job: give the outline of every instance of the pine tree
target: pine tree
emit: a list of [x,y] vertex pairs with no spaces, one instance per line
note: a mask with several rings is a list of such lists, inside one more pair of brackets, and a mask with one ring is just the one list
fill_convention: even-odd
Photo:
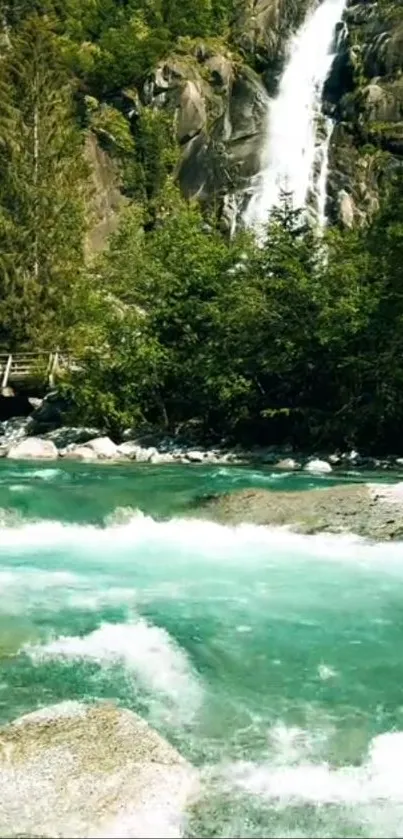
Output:
[[54,0],[0,0],[0,12],[8,23],[12,26],[18,25],[33,14],[53,14],[56,10]]
[[72,295],[82,264],[84,228],[84,199],[85,169],[83,161],[80,136],[72,117],[71,89],[61,63],[55,38],[50,25],[45,18],[34,15],[12,34],[10,46],[0,65],[0,320],[2,343],[9,347],[28,342],[40,344],[57,330],[66,331],[72,319]]

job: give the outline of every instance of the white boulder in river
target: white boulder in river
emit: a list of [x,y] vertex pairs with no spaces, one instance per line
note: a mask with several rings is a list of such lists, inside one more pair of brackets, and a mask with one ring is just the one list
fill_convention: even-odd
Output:
[[189,796],[196,791],[196,772],[180,754],[136,714],[109,704],[87,705],[76,702],[65,702],[21,717],[0,730],[0,836],[81,837],[148,837],[180,837],[183,814]]
[[292,471],[300,469],[300,464],[292,458],[285,458],[275,463],[275,467],[282,470],[287,471]]
[[74,460],[88,462],[94,462],[98,460],[97,455],[94,450],[84,445],[78,445],[70,444],[72,445],[59,450],[59,455],[67,460]]
[[332,472],[332,466],[326,461],[318,459],[311,459],[304,467],[305,470],[314,474],[323,474]]
[[6,456],[11,459],[21,459],[42,460],[44,459],[53,460],[58,457],[58,452],[56,447],[52,441],[35,437],[28,437],[11,446]]
[[100,437],[88,441],[85,445],[94,452],[101,459],[111,459],[116,458],[117,454],[118,454],[117,447],[112,441],[109,437]]

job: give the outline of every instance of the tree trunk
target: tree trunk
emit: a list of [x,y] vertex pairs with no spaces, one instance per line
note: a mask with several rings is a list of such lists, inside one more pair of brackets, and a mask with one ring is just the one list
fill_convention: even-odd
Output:
[[39,170],[39,111],[38,104],[35,102],[34,111],[34,184],[35,188],[34,193],[35,208],[34,229],[34,276],[36,281],[38,281],[39,275],[39,233],[38,226],[39,222],[38,217],[38,192]]

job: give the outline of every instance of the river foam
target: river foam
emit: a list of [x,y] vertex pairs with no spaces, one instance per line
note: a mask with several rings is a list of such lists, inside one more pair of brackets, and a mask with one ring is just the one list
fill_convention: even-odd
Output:
[[199,708],[202,698],[202,688],[186,654],[170,636],[165,629],[150,624],[145,620],[141,618],[122,624],[103,623],[99,628],[84,636],[62,636],[41,645],[26,644],[22,650],[34,664],[40,665],[48,661],[70,662],[89,661],[96,663],[100,668],[121,667],[127,678],[134,678],[151,695],[164,698],[167,703],[166,710],[173,713],[177,711],[183,721],[192,718]]
[[89,554],[95,552],[97,559],[101,560],[103,554],[109,561],[111,553],[164,547],[166,551],[175,551],[178,558],[184,553],[188,556],[190,551],[205,561],[229,558],[233,560],[244,555],[245,551],[252,550],[255,559],[273,554],[291,554],[296,558],[320,558],[327,561],[353,562],[377,565],[378,561],[393,566],[403,566],[402,542],[373,543],[353,534],[320,534],[306,535],[293,532],[289,527],[279,527],[245,524],[229,526],[201,519],[182,518],[159,521],[138,511],[125,510],[123,516],[120,508],[115,515],[108,516],[107,525],[103,527],[92,525],[66,524],[54,521],[23,522],[17,519],[12,524],[1,527],[0,556],[31,554],[36,551],[51,552],[59,548],[63,550]]
[[401,781],[403,766],[403,732],[388,732],[373,738],[369,745],[367,757],[360,766],[343,766],[339,768],[331,767],[328,763],[318,764],[305,760],[296,765],[292,765],[292,761],[281,765],[270,763],[255,764],[246,762],[235,764],[227,770],[227,779],[237,787],[249,793],[283,803],[309,803],[318,805],[333,804],[357,805],[380,801],[388,801],[403,805],[403,789]]
[[[260,807],[265,818],[265,836],[298,839],[313,836],[329,839],[336,836],[353,837],[402,837],[403,789],[401,782],[403,767],[403,731],[383,733],[370,739],[366,752],[358,764],[332,765],[315,757],[320,730],[305,730],[280,723],[269,732],[270,755],[259,761],[242,761],[207,767],[203,771],[203,795],[207,798],[221,796],[223,801],[230,799],[233,805],[222,835],[235,835],[237,821],[246,807],[250,813]],[[246,832],[247,836],[258,836],[262,833]]]

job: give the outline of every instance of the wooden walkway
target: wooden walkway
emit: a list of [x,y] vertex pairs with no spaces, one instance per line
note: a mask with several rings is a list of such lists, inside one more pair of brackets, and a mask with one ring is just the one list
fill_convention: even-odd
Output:
[[51,353],[41,352],[30,352],[10,354],[0,352],[0,391],[2,395],[9,395],[10,389],[15,385],[28,385],[33,382],[53,387],[58,374],[66,370],[72,370],[79,369],[76,359],[67,353],[56,351]]

